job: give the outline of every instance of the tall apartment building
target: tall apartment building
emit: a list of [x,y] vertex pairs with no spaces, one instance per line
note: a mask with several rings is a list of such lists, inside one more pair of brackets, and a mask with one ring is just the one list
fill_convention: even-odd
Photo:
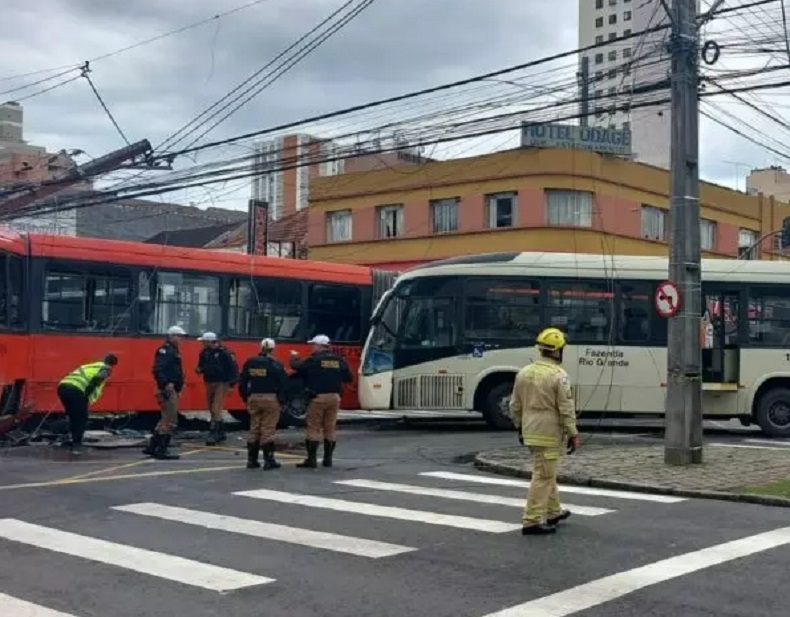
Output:
[[269,212],[271,220],[278,220],[306,208],[308,204],[310,182],[315,178],[398,166],[423,164],[429,160],[404,144],[402,149],[394,152],[376,152],[375,148],[368,150],[352,145],[345,145],[306,134],[291,134],[256,143],[254,165],[262,172],[253,178],[251,185],[251,198],[269,203]]
[[[620,107],[632,101],[634,87],[657,82],[668,77],[670,66],[666,45],[669,29],[639,35],[629,40],[606,44],[609,40],[636,33],[661,25],[668,24],[669,20],[661,0],[579,0],[579,47],[605,44],[585,54],[589,60],[590,126],[631,128],[633,158],[639,162],[669,168],[670,156],[671,121],[669,103],[623,111]],[[650,96],[655,100],[669,97],[669,89]],[[639,93],[634,100],[645,100],[645,95]],[[671,5],[672,0],[667,0],[667,5]]]

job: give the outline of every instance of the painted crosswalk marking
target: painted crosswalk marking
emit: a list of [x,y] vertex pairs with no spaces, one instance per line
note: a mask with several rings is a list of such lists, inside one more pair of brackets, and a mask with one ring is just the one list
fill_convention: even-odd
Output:
[[[617,498],[621,499],[645,501],[659,503],[678,503],[686,500],[685,498],[672,496],[607,489],[567,485],[561,485],[560,491],[566,493]],[[485,476],[452,472],[440,472],[421,472],[420,476],[492,485],[525,488],[529,487],[529,481],[508,478]]]
[[322,532],[246,519],[154,503],[140,503],[113,507],[115,510],[197,526],[255,537],[268,539],[376,559],[414,551],[414,548],[354,537]]
[[322,497],[262,489],[233,493],[237,495],[264,500],[357,514],[459,528],[492,533],[503,533],[520,529],[521,525],[500,521],[437,513],[428,511],[416,510]]
[[0,593],[0,614],[4,617],[75,617],[74,615],[58,611]]
[[0,524],[0,538],[119,567],[149,575],[207,589],[221,592],[274,582],[273,579],[144,549],[102,540],[29,523],[14,519],[1,519]]
[[612,575],[490,614],[484,617],[565,617],[627,595],[644,588],[711,567],[778,547],[790,544],[790,528],[786,527],[676,556]]
[[[446,489],[441,489],[410,485],[359,479],[361,480],[351,480],[335,481],[336,484],[383,491],[388,491],[416,495],[435,497],[446,499],[488,504],[510,506],[524,508],[525,499]],[[567,503],[562,506],[578,515],[587,516],[598,516],[614,512],[614,510],[596,507],[572,505]]]

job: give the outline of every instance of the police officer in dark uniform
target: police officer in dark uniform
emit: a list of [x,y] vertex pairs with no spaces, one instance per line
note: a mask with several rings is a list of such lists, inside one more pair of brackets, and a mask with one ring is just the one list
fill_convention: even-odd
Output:
[[269,338],[262,340],[260,354],[250,358],[245,362],[242,368],[238,386],[239,394],[246,404],[250,418],[250,430],[247,442],[248,459],[247,469],[259,468],[258,455],[259,449],[262,449],[264,460],[264,470],[277,469],[282,465],[274,458],[276,430],[281,411],[279,399],[283,392],[287,377],[284,366],[271,355],[275,347],[275,341]]
[[168,331],[167,340],[156,350],[152,372],[156,385],[156,396],[160,406],[161,417],[150,438],[147,446],[142,452],[157,459],[168,460],[178,459],[179,455],[168,452],[173,432],[177,426],[179,406],[179,397],[184,385],[184,376],[182,360],[179,348],[179,343],[186,333],[180,326],[172,326]]
[[332,352],[330,348],[330,339],[324,335],[318,335],[309,341],[314,347],[314,353],[302,361],[292,351],[291,366],[304,381],[309,404],[306,414],[306,442],[307,458],[296,466],[300,468],[317,468],[317,452],[322,435],[324,440],[323,466],[331,467],[333,463],[333,454],[336,444],[336,424],[342,388],[342,384],[352,382],[353,376],[344,358]]
[[205,384],[207,400],[207,405],[211,418],[208,436],[206,442],[207,446],[218,445],[226,440],[222,417],[222,413],[226,396],[230,388],[235,385],[238,377],[238,369],[233,352],[221,344],[216,334],[212,332],[205,332],[198,340],[203,341],[204,347],[200,352],[196,372],[202,376]]

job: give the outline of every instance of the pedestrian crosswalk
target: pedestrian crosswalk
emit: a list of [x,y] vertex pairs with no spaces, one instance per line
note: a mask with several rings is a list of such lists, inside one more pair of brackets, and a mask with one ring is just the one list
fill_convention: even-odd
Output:
[[[349,477],[334,472],[298,477],[309,480],[300,491],[282,490],[290,485],[285,474],[260,474],[250,488],[249,474],[244,476],[245,490],[228,489],[218,500],[188,504],[145,501],[107,505],[106,514],[117,513],[122,521],[144,526],[146,538],[167,537],[181,530],[213,548],[204,553],[189,552],[189,558],[173,554],[172,546],[155,551],[100,537],[13,518],[0,519],[0,551],[5,543],[25,545],[34,551],[49,551],[114,569],[116,573],[134,572],[140,575],[214,592],[227,592],[273,584],[286,585],[271,565],[248,559],[234,562],[238,554],[220,554],[225,539],[243,538],[247,545],[264,555],[274,542],[286,551],[315,550],[333,560],[338,557],[378,560],[408,559],[410,555],[431,548],[424,539],[439,534],[477,534],[493,538],[519,531],[527,481],[472,472],[420,470],[396,477]],[[563,486],[560,491],[583,503],[563,505],[583,519],[615,516],[620,509],[641,500],[663,508],[686,500],[678,497],[586,487]],[[41,607],[0,593],[0,615],[29,615],[33,617],[83,617]],[[3,566],[0,562],[0,582],[3,578]],[[307,557],[294,552],[296,560]]]

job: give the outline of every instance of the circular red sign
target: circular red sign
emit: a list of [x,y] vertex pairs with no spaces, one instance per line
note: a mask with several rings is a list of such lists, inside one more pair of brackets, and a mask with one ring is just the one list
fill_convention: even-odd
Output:
[[664,281],[657,286],[655,296],[655,307],[658,314],[663,317],[671,317],[676,315],[680,309],[680,293],[676,285],[670,281]]

